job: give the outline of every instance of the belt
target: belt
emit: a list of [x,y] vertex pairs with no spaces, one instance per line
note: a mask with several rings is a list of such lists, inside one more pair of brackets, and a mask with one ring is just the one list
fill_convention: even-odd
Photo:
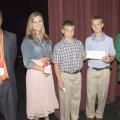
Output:
[[109,65],[108,67],[100,68],[94,68],[94,67],[90,69],[98,70],[97,71],[106,69],[110,69]]
[[72,74],[76,74],[80,72],[80,70],[78,70],[73,72],[63,71],[65,73]]

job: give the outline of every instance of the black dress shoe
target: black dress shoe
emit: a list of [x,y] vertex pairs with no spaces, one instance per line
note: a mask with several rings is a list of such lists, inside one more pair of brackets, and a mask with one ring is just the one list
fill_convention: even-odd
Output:
[[94,118],[87,118],[87,120],[94,120]]
[[96,120],[102,120],[102,118],[96,118]]

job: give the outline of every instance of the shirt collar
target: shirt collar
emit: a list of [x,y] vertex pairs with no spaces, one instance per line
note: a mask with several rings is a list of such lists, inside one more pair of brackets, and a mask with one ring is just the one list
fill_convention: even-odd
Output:
[[101,38],[100,36],[100,38],[96,38],[95,35],[95,33],[93,33],[91,37],[92,37],[92,40],[104,40],[106,35],[103,31]]
[[[64,37],[62,38],[63,42],[68,43],[66,39]],[[75,38],[73,36],[72,41],[73,39],[73,43],[75,43]]]

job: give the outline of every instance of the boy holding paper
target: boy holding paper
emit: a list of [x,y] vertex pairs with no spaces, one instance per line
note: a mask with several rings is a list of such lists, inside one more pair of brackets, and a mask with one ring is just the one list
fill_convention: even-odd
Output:
[[[113,43],[113,39],[107,35],[102,31],[103,25],[104,27],[103,18],[99,16],[94,16],[91,20],[91,27],[94,33],[89,37],[86,40],[85,44],[86,54],[87,52],[86,58],[88,58],[88,62],[87,79],[87,100],[86,109],[86,113],[88,120],[93,120],[95,116],[96,118],[96,120],[102,120],[103,116],[104,109],[108,92],[109,83],[110,77],[110,63],[114,60],[115,52],[114,46]],[[95,110],[95,106],[96,96],[98,99],[98,106],[96,112]]]

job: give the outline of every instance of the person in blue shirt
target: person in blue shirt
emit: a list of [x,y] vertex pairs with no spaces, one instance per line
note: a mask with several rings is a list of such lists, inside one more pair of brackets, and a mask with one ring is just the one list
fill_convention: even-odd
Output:
[[51,67],[50,64],[51,55],[52,49],[51,41],[45,31],[43,18],[41,14],[39,12],[35,12],[31,14],[28,20],[27,28],[26,31],[26,35],[23,40],[21,47],[23,57],[23,61],[24,65],[27,69],[26,78],[26,90],[27,100],[26,98],[27,106],[26,104],[27,110],[27,118],[30,119],[39,120],[39,118],[43,117],[46,119],[44,120],[49,120],[49,114],[53,113],[56,108],[57,110],[58,106],[58,102],[55,93],[53,80]]
[[[98,59],[94,58],[88,58],[88,62],[87,79],[87,100],[86,109],[86,113],[88,120],[93,120],[95,116],[96,118],[96,120],[102,120],[103,116],[104,110],[105,105],[108,92],[109,85],[110,79],[110,65],[111,63],[114,59],[115,55],[115,51],[113,43],[113,39],[104,33],[102,29],[103,29],[104,25],[103,20],[103,18],[99,16],[94,16],[91,20],[91,27],[93,31],[93,34],[86,39],[85,45],[86,53],[88,52],[86,51],[91,51],[101,52],[105,53],[105,54],[102,58]],[[96,112],[95,110],[95,106],[96,96],[98,99],[98,104]]]

